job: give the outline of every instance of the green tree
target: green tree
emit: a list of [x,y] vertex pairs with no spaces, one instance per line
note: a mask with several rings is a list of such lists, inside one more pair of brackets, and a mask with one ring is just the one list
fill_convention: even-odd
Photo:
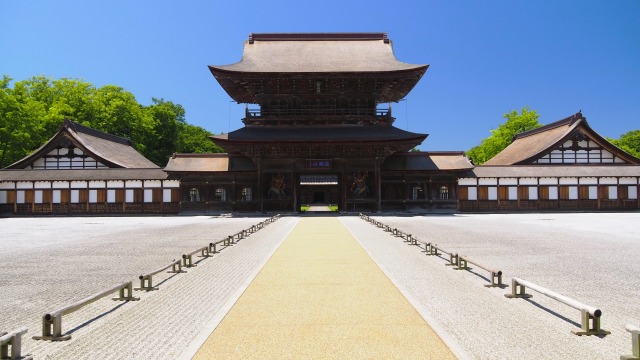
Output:
[[480,165],[492,158],[508,146],[516,134],[533,129],[537,128],[541,126],[538,121],[539,115],[535,110],[531,110],[527,107],[521,109],[520,114],[515,110],[503,115],[507,122],[502,124],[496,129],[491,130],[491,136],[482,140],[479,145],[468,150],[466,154],[476,165]]
[[42,124],[34,119],[42,118],[46,113],[44,106],[39,102],[28,96],[24,96],[9,87],[9,83],[13,80],[8,76],[4,76],[0,82],[0,169],[20,159],[26,154],[41,145],[42,141]]
[[615,145],[623,150],[636,157],[636,158],[640,158],[640,130],[633,130],[625,133],[621,135],[619,139],[607,139]]
[[130,139],[137,150],[159,166],[165,165],[170,155],[175,152],[222,152],[208,137],[212,134],[202,128],[188,124],[185,120],[185,110],[181,105],[159,98],[152,98],[153,103],[148,106],[140,105],[133,94],[118,86],[108,85],[97,88],[85,81],[73,79],[51,79],[44,76],[36,76],[17,82],[11,87],[12,78],[4,75],[0,81],[0,169],[20,159],[46,142],[58,129],[64,119],[68,118],[81,124],[104,132]]
[[179,134],[182,128],[185,124],[185,110],[181,105],[162,99],[152,98],[153,104],[145,108],[147,112],[154,120],[154,128],[152,134],[147,140],[147,147],[145,152],[145,156],[156,164],[161,164],[166,163],[167,159],[175,152],[177,147]]
[[223,152],[223,149],[214,144],[209,138],[213,134],[201,127],[184,123],[178,137],[176,152],[181,153],[219,153]]

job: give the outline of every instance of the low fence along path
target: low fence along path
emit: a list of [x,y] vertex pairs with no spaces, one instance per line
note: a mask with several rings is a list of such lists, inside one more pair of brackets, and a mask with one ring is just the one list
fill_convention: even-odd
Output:
[[374,262],[340,221],[333,217],[302,218],[198,351],[194,359],[225,358],[411,358],[456,359],[449,349]]

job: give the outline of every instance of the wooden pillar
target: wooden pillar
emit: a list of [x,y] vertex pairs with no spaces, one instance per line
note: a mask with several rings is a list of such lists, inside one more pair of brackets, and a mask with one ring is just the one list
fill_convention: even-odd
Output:
[[19,182],[15,181],[14,182],[14,186],[13,203],[13,213],[16,214],[17,214],[17,190],[18,192],[17,183]]
[[406,180],[406,175],[404,172],[402,175],[402,195],[401,193],[403,204],[403,210],[407,212],[407,207],[406,202],[410,197],[412,194],[409,189]]
[[292,160],[291,174],[292,202],[292,208],[294,212],[298,212],[300,210],[298,206],[297,205],[297,194],[299,183],[295,169],[295,160],[296,159]]
[[236,211],[236,201],[238,200],[237,197],[236,187],[237,179],[237,174],[234,173],[233,175],[232,186],[230,193],[232,204],[232,206],[231,211],[234,212]]
[[340,176],[341,176],[340,183],[342,190],[341,188],[340,209],[343,211],[347,211],[347,193],[348,189],[347,178],[347,167],[346,160],[342,159],[342,168]]
[[376,157],[374,161],[375,170],[376,192],[376,210],[377,212],[381,211],[381,176],[380,167],[381,159]]
[[257,158],[256,161],[257,166],[258,170],[258,175],[256,192],[257,198],[259,202],[259,211],[262,212],[264,208],[263,205],[262,173],[262,170],[261,159]]

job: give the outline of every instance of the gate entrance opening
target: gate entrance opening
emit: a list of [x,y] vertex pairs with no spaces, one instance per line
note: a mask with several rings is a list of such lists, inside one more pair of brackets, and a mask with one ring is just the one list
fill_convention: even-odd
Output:
[[318,206],[330,208],[336,208],[339,202],[340,196],[340,191],[338,179],[338,175],[332,174],[327,175],[300,175],[300,180],[299,184],[300,192],[300,203],[301,209],[311,206]]

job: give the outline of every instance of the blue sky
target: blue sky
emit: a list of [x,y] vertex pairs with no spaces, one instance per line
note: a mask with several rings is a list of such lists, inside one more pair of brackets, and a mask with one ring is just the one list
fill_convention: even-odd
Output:
[[233,104],[206,67],[234,63],[240,60],[243,42],[251,32],[387,32],[394,45],[395,55],[400,61],[417,64],[430,64],[430,68],[405,101],[394,106],[397,127],[430,135],[419,149],[426,150],[467,150],[476,145],[503,121],[502,114],[527,106],[539,112],[542,124],[559,120],[581,110],[592,127],[602,135],[616,138],[626,131],[640,128],[640,1],[631,0],[621,1],[374,1],[201,1],[54,1],[6,0],[1,2],[0,27],[0,73],[21,80],[37,75],[83,79],[97,86],[113,84],[131,91],[142,104],[149,104],[152,97],[162,98],[184,105],[188,122],[218,133],[240,128],[245,105]]

